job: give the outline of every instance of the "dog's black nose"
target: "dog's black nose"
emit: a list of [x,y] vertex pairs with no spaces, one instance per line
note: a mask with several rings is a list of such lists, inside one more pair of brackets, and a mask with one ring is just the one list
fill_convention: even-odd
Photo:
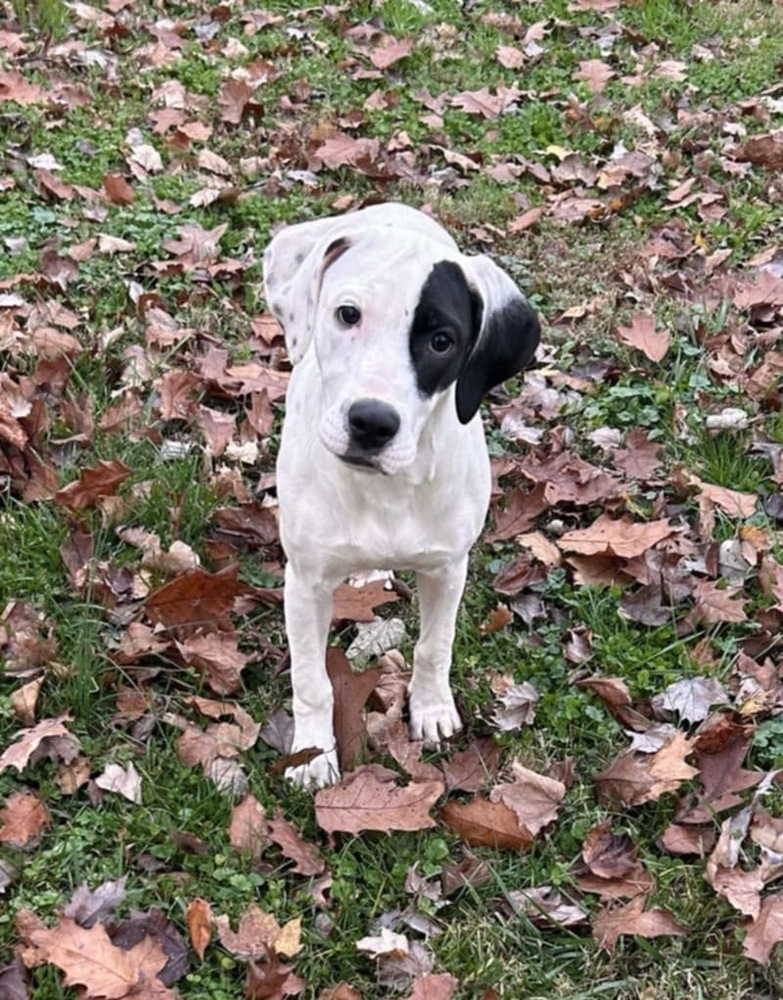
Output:
[[374,399],[361,399],[351,405],[347,417],[352,440],[362,450],[377,450],[385,446],[396,434],[400,425],[400,417],[396,410],[388,404]]

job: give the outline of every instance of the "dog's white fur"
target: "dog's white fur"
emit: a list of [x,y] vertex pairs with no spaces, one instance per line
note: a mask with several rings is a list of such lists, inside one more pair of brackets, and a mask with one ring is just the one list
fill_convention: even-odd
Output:
[[[422,620],[409,692],[411,736],[434,743],[455,733],[462,726],[448,682],[457,611],[465,584],[469,550],[482,529],[490,496],[490,468],[480,416],[469,411],[465,424],[458,416],[454,383],[427,396],[418,389],[410,348],[410,330],[423,285],[435,265],[446,260],[459,266],[483,316],[478,346],[493,316],[512,302],[525,301],[512,281],[488,257],[463,255],[443,228],[424,213],[393,203],[282,229],[273,239],[263,258],[267,302],[283,327],[292,370],[277,470],[281,539],[286,554],[285,615],[291,660],[295,730],[293,751],[316,746],[324,751],[309,763],[290,770],[289,776],[306,785],[325,785],[340,777],[332,723],[333,695],[324,664],[334,588],[349,575],[384,567],[416,570]],[[344,462],[352,444],[347,414],[353,402],[370,399],[395,410],[400,427],[389,442],[369,454],[367,468]],[[338,320],[341,305],[361,309],[361,322],[349,327]]]

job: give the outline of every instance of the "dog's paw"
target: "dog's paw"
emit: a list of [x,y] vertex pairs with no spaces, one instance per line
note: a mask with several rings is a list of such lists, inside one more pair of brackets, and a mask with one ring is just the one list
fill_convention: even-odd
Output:
[[432,697],[422,697],[416,693],[415,689],[411,688],[409,695],[410,727],[412,740],[424,740],[427,745],[436,745],[443,739],[447,739],[462,729],[462,722],[450,691],[436,699]]
[[336,750],[325,750],[307,763],[286,769],[285,777],[301,787],[315,789],[334,784],[340,780],[340,770]]

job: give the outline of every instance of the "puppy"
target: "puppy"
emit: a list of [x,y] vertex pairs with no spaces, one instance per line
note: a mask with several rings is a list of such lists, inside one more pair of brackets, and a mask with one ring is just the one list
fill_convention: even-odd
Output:
[[487,255],[463,255],[447,232],[429,216],[401,204],[388,203],[341,216],[290,226],[275,234],[264,256],[265,293],[269,307],[282,326],[292,369],[277,469],[281,541],[287,557],[284,606],[291,661],[295,731],[293,751],[315,746],[323,751],[309,763],[289,770],[288,776],[306,786],[323,786],[340,778],[333,729],[333,694],[324,664],[335,587],[349,575],[385,567],[414,569],[419,590],[421,625],[408,692],[411,736],[434,744],[462,727],[448,681],[456,618],[465,584],[469,550],[483,528],[492,480],[479,407],[485,392],[525,368],[533,357],[540,337],[538,317],[510,278]]

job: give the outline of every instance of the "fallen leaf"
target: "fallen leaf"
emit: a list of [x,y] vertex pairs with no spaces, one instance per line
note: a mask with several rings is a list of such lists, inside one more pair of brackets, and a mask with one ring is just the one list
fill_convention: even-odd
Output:
[[257,861],[260,857],[269,840],[265,809],[251,792],[233,809],[229,829],[229,843],[234,847],[241,850],[247,850],[253,860]]
[[102,789],[119,794],[135,804],[140,805],[142,801],[141,790],[141,778],[131,761],[124,769],[121,765],[111,763],[107,764],[102,774],[95,779],[95,784]]
[[640,350],[652,361],[657,363],[661,361],[669,350],[671,339],[669,332],[665,330],[656,330],[654,317],[644,313],[635,313],[631,319],[630,326],[618,326],[618,337],[624,343]]
[[82,469],[79,479],[67,485],[56,492],[53,498],[53,503],[78,511],[83,510],[92,505],[101,497],[114,495],[120,484],[132,474],[132,470],[118,460],[100,461],[96,467]]
[[673,683],[661,694],[654,697],[652,701],[653,707],[659,718],[663,712],[675,711],[688,723],[700,722],[706,719],[713,705],[727,705],[729,701],[728,693],[717,679],[709,677],[696,677],[681,680]]
[[119,904],[124,900],[126,892],[126,875],[117,880],[104,882],[96,890],[90,890],[86,883],[82,883],[73,894],[63,910],[63,915],[76,921],[81,927],[88,928],[97,922],[105,923],[114,913]]
[[459,983],[455,977],[448,973],[437,974],[429,973],[415,979],[412,984],[413,990],[405,1000],[451,1000]]
[[43,720],[33,727],[21,730],[16,739],[0,756],[0,772],[8,767],[13,766],[20,772],[24,770],[32,756],[39,747],[60,737],[69,737],[74,740],[64,723],[71,720],[71,716],[66,713],[56,718]]
[[465,803],[454,801],[447,802],[441,809],[441,820],[467,843],[473,846],[487,846],[496,849],[520,851],[529,849],[533,841],[531,834],[519,820],[515,812],[501,801],[492,802],[482,796]]
[[277,844],[284,856],[296,863],[290,870],[295,873],[306,876],[319,875],[324,871],[326,866],[315,845],[304,840],[293,824],[283,817],[278,806],[274,818],[268,821],[268,832],[270,840]]
[[185,915],[185,920],[192,946],[199,959],[203,961],[205,952],[211,940],[214,921],[210,904],[204,899],[196,898],[189,903]]
[[647,938],[662,936],[687,936],[687,931],[675,921],[671,914],[662,909],[644,910],[645,900],[644,896],[637,896],[626,904],[605,906],[593,919],[592,928],[593,937],[599,945],[609,951],[613,950],[620,936],[635,935]]
[[23,848],[38,840],[42,832],[51,822],[51,817],[43,802],[35,793],[19,791],[12,794],[6,799],[4,807],[0,811],[0,843],[6,843],[17,848]]
[[281,927],[273,915],[265,912],[255,904],[249,904],[240,917],[237,932],[231,930],[228,915],[219,915],[214,919],[221,945],[233,955],[244,960],[264,958],[271,951],[291,957],[301,951],[301,918],[295,918]]
[[531,839],[535,838],[542,829],[555,820],[566,791],[565,786],[562,782],[537,773],[524,767],[516,761],[512,763],[513,782],[494,786],[489,795],[490,802],[495,803],[501,802],[514,811],[523,829],[527,831]]
[[318,791],[315,796],[316,819],[321,828],[330,833],[338,831],[356,833],[366,830],[419,830],[437,825],[428,812],[446,788],[442,781],[412,782],[405,787],[395,784],[396,773],[376,765],[365,765],[346,775],[341,783]]
[[615,520],[604,512],[587,529],[577,529],[564,533],[558,541],[560,548],[568,552],[575,552],[587,555],[611,554],[624,558],[630,559],[640,555],[659,542],[674,535],[676,530],[671,524],[668,518],[643,523],[635,522],[627,515]]
[[113,944],[104,926],[99,923],[86,930],[67,917],[62,917],[54,928],[33,930],[29,937],[44,960],[52,963],[63,971],[66,985],[83,985],[91,995],[109,1000],[117,1000],[137,994],[141,986],[158,1000],[174,1000],[175,994],[167,989],[157,977],[168,959],[157,944],[146,941],[127,951]]
[[774,946],[783,939],[783,890],[762,899],[759,915],[747,925],[746,935],[743,944],[743,952],[745,956],[765,966],[769,964]]

